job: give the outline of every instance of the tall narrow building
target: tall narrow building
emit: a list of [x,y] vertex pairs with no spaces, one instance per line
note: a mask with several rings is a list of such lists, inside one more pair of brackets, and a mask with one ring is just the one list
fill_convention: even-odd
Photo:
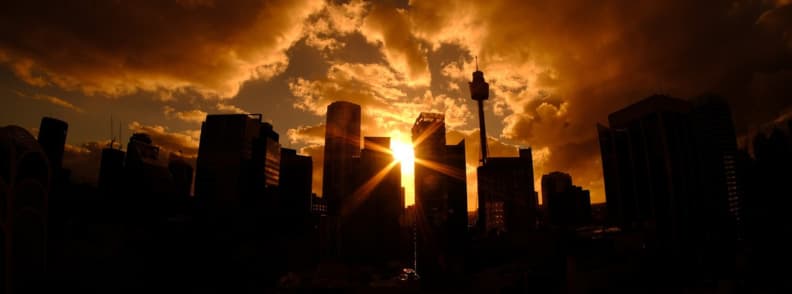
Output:
[[58,173],[62,167],[63,156],[68,128],[68,124],[61,120],[49,117],[43,117],[40,124],[38,138],[38,142],[45,153],[49,161],[51,169],[53,173]]
[[325,130],[324,166],[323,171],[322,188],[323,198],[327,199],[328,215],[339,215],[345,200],[355,190],[352,172],[355,158],[360,158],[360,141],[361,109],[359,105],[344,101],[337,101],[330,104],[327,109],[327,116]]
[[306,156],[298,155],[296,150],[293,149],[281,148],[280,171],[280,181],[279,185],[280,193],[279,205],[286,219],[283,221],[290,222],[302,222],[307,219],[311,212],[312,193],[311,189],[313,173],[313,162],[311,156]]
[[401,186],[401,172],[400,165],[394,158],[390,149],[390,137],[365,137],[360,159],[360,186],[348,201],[343,225],[345,236],[345,255],[353,262],[381,266],[391,262],[397,262],[402,255],[399,248],[400,234],[400,228],[399,219],[403,212],[403,196]]
[[445,165],[447,171],[445,175],[447,188],[448,200],[448,219],[447,223],[448,237],[448,266],[451,273],[458,274],[465,271],[465,259],[469,246],[467,196],[465,145],[465,141],[463,140],[454,145],[447,145]]
[[417,238],[417,271],[424,276],[438,276],[448,269],[446,248],[448,236],[447,227],[449,204],[446,176],[443,172],[445,167],[446,155],[444,115],[439,113],[421,113],[417,119],[412,129],[412,140],[414,145],[415,161],[415,195]]
[[342,237],[343,212],[348,211],[349,199],[357,188],[361,146],[360,141],[361,109],[359,105],[344,101],[337,101],[330,104],[327,109],[327,115],[325,127],[325,137],[324,158],[322,182],[322,197],[325,201],[327,209],[327,226],[322,239],[326,241],[326,245],[321,247],[326,250],[325,255],[336,256],[342,255],[344,241]]

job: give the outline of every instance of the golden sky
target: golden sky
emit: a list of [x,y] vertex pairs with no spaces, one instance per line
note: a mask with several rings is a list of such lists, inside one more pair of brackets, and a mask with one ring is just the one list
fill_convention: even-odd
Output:
[[[262,113],[281,135],[281,144],[313,156],[316,164],[314,190],[320,194],[324,112],[331,100],[347,100],[363,106],[363,136],[409,136],[409,129],[420,111],[445,112],[449,144],[467,139],[468,179],[475,179],[478,143],[474,101],[470,100],[467,85],[477,55],[492,92],[485,109],[492,156],[517,156],[516,147],[533,147],[536,180],[554,170],[571,173],[574,183],[592,191],[592,201],[605,201],[595,124],[606,120],[608,114],[655,92],[686,98],[712,92],[724,95],[734,109],[736,127],[740,134],[790,112],[792,83],[792,6],[786,1],[345,1],[224,1],[202,0],[148,1],[28,1],[0,3],[0,124],[16,124],[34,130],[41,116],[52,115],[70,122],[67,163],[79,178],[94,180],[98,167],[96,150],[110,138],[109,116],[122,123],[124,138],[135,132],[147,132],[166,150],[196,155],[201,119],[208,113]],[[470,182],[469,210],[475,209],[475,181]]]

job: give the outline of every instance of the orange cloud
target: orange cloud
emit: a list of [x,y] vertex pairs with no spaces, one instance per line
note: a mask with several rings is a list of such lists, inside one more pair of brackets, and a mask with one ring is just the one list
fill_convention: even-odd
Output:
[[199,130],[176,132],[170,132],[167,127],[159,125],[144,125],[136,121],[134,121],[127,126],[129,130],[136,133],[144,133],[151,136],[153,144],[158,146],[162,149],[161,154],[165,154],[173,152],[176,153],[181,152],[186,157],[197,157],[200,134]]
[[189,89],[208,97],[232,97],[244,81],[251,79],[268,79],[284,70],[289,60],[283,52],[302,36],[302,22],[325,4],[318,0],[298,1],[185,1],[123,2],[77,3],[28,1],[5,5],[0,14],[0,27],[4,27],[0,45],[0,62],[4,63],[22,80],[33,86],[54,85],[64,89],[78,90],[90,95],[96,94],[116,96],[145,91],[155,92],[167,97],[171,92]]
[[164,106],[163,109],[165,116],[171,118],[176,118],[186,122],[197,123],[199,124],[205,120],[207,113],[203,111],[195,109],[195,110],[180,111],[176,111],[174,107],[168,106]]

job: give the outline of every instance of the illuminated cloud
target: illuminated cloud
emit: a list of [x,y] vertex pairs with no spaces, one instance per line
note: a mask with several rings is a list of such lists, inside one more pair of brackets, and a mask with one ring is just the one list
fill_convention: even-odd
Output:
[[[327,105],[336,100],[348,100],[363,106],[363,135],[407,135],[415,119],[421,111],[445,112],[449,130],[456,131],[468,139],[468,166],[477,165],[477,135],[470,135],[477,122],[475,105],[466,95],[475,55],[491,86],[491,96],[486,108],[492,155],[516,155],[515,146],[530,146],[534,152],[536,176],[556,170],[570,173],[585,188],[591,189],[594,201],[604,200],[595,123],[607,121],[607,114],[656,92],[685,98],[708,92],[724,94],[732,106],[738,133],[784,115],[792,105],[788,93],[792,92],[792,41],[790,30],[791,1],[621,1],[585,2],[565,0],[547,2],[510,0],[478,1],[405,1],[388,3],[359,1],[289,1],[237,2],[202,0],[144,2],[101,2],[88,9],[84,3],[17,1],[0,12],[0,60],[22,83],[43,89],[56,88],[117,96],[144,90],[153,92],[175,107],[168,112],[173,119],[186,109],[216,110],[225,113],[247,113],[246,109],[266,112],[270,105],[291,105],[295,114],[274,123],[286,131],[290,143],[315,156],[313,161],[321,166],[321,138],[318,125],[304,125],[324,117]],[[185,105],[178,94],[195,92],[207,97],[231,98],[250,79],[268,80],[265,89],[288,89],[256,101],[203,100]],[[197,145],[197,131],[172,133],[192,138],[175,142]],[[169,134],[164,117],[148,131]],[[317,168],[315,180],[321,181],[321,168]],[[156,104],[151,111],[161,111],[163,104]],[[296,60],[311,60],[298,67]]]
[[207,113],[203,111],[195,109],[195,110],[180,111],[176,111],[174,107],[168,106],[164,106],[163,109],[165,116],[171,118],[175,118],[187,122],[195,123],[199,124],[205,120]]
[[70,170],[72,179],[77,182],[90,183],[96,183],[97,181],[101,159],[101,150],[109,145],[110,141],[95,141],[93,142],[88,142],[78,145],[67,144],[64,146],[63,163],[63,167]]
[[34,100],[46,101],[47,102],[60,107],[72,110],[76,112],[80,113],[84,112],[84,110],[65,100],[51,95],[40,94],[36,94],[28,95],[18,91],[16,91],[15,94],[21,97],[27,97]]
[[322,179],[323,173],[324,151],[324,145],[310,145],[300,148],[298,153],[302,155],[311,156],[313,163],[313,176],[312,191],[318,195],[322,195]]
[[299,144],[320,145],[324,144],[325,134],[325,126],[322,122],[322,124],[307,126],[301,126],[287,130],[287,136],[291,144]]
[[0,62],[4,63],[22,80],[31,85],[40,86],[52,85],[65,89],[81,91],[89,95],[97,94],[116,96],[148,91],[167,96],[170,92],[189,89],[208,97],[232,97],[238,90],[242,82],[251,79],[268,79],[284,70],[289,61],[283,52],[302,36],[302,22],[312,13],[320,9],[324,4],[319,0],[289,1],[164,1],[142,2],[135,1],[85,2],[34,1],[5,4],[0,15],[0,27],[4,28],[0,43]]
[[242,114],[244,114],[251,113],[247,111],[234,105],[221,103],[217,103],[215,107],[219,111],[229,113]]
[[136,121],[134,121],[128,125],[128,129],[135,133],[144,133],[151,136],[153,144],[161,148],[161,154],[167,154],[172,152],[177,153],[181,152],[186,157],[195,157],[197,156],[200,133],[198,130],[177,132],[170,132],[167,127],[159,125],[144,125]]
[[341,4],[329,3],[320,11],[310,16],[304,29],[305,40],[307,45],[324,52],[337,50],[343,48],[346,44],[338,40],[338,37],[345,36],[358,31],[369,6],[367,2],[357,0]]
[[380,46],[391,67],[406,77],[407,84],[411,86],[428,86],[432,80],[428,68],[427,53],[428,49],[421,40],[412,34],[410,17],[407,11],[377,2],[366,15],[361,31],[367,40]]

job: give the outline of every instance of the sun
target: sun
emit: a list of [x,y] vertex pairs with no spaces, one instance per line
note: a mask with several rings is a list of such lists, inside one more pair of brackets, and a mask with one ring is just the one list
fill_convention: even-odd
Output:
[[391,143],[391,151],[392,149],[394,159],[398,160],[403,164],[414,164],[414,154],[413,147],[411,143],[402,142],[402,141],[393,140]]
[[392,154],[395,160],[399,162],[401,167],[402,181],[402,185],[405,191],[405,205],[409,206],[414,204],[414,166],[415,160],[413,146],[409,138],[406,141],[400,132],[392,134],[392,138],[390,146]]

